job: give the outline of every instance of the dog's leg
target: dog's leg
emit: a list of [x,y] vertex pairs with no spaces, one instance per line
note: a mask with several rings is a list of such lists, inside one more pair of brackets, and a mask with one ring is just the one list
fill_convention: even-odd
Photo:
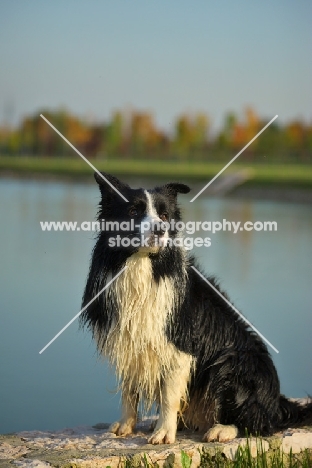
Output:
[[175,440],[177,428],[177,414],[180,409],[181,399],[186,397],[188,383],[190,375],[191,357],[187,355],[183,355],[179,358],[179,362],[175,369],[167,376],[166,380],[162,386],[160,398],[160,415],[154,431],[148,442],[152,444],[159,444],[163,443],[168,444],[173,443]]
[[128,435],[132,433],[137,421],[137,416],[138,396],[136,392],[130,392],[128,394],[123,393],[122,400],[122,416],[121,420],[114,423],[110,425],[108,431],[114,433],[119,436],[123,436]]
[[236,426],[232,425],[228,425],[216,424],[210,429],[206,432],[203,438],[204,441],[210,442],[217,441],[222,442],[226,442],[231,440],[237,437],[238,433],[238,430]]

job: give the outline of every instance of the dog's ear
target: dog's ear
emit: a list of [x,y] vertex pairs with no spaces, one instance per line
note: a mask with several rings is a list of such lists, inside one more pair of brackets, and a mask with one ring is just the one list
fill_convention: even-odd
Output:
[[184,194],[189,193],[191,189],[187,185],[179,183],[170,183],[163,186],[162,189],[166,191],[169,195],[173,195],[175,198],[179,192],[180,193]]
[[110,174],[103,172],[99,173],[95,171],[94,176],[94,177],[99,186],[102,196],[104,196],[108,194],[114,194],[119,192],[122,194],[128,189],[130,189],[129,185],[126,184],[122,182],[118,179]]

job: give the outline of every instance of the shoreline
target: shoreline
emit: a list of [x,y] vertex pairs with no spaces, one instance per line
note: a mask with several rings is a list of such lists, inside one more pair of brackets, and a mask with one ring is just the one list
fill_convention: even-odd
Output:
[[[191,161],[144,159],[92,159],[91,161],[98,170],[113,174],[119,177],[155,177],[163,179],[180,179],[198,181],[210,180],[223,169],[228,161],[215,162],[207,161]],[[245,178],[250,184],[281,185],[293,185],[299,187],[312,187],[312,164],[276,163],[249,163],[236,161],[221,175],[225,177],[244,173]],[[71,177],[90,176],[94,170],[84,161],[78,157],[67,158],[59,157],[9,156],[0,155],[0,174],[7,171],[28,174],[54,174],[59,176],[66,175]]]
[[[215,193],[212,187],[208,187],[202,196],[213,198],[256,200],[273,201],[311,205],[312,203],[312,187],[307,186],[301,187],[297,185],[280,183],[261,184],[248,180],[224,193]],[[70,175],[66,173],[29,172],[9,170],[0,170],[0,180],[15,180],[54,183],[66,183],[71,184],[94,185],[93,172],[89,175],[83,174],[78,174]],[[165,177],[145,175],[131,175],[127,176],[128,182],[138,186],[144,182],[149,189],[158,184],[166,183],[173,180],[172,177]],[[188,183],[192,188],[193,194],[198,191],[207,183],[207,179],[200,180],[196,179],[187,179],[180,177],[176,177],[175,180]],[[126,178],[122,175],[118,175],[122,179]]]

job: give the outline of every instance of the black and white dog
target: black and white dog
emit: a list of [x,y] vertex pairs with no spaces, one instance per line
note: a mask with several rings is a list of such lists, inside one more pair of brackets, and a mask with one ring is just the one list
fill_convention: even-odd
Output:
[[[179,419],[186,427],[205,432],[204,441],[227,441],[246,431],[253,434],[268,435],[276,430],[307,421],[312,416],[312,402],[303,407],[281,395],[277,373],[266,347],[260,338],[252,332],[233,310],[193,269],[194,260],[185,249],[173,241],[182,236],[169,221],[180,221],[181,217],[177,202],[177,193],[189,193],[189,187],[179,183],[170,183],[152,190],[133,189],[109,174],[102,174],[129,202],[124,201],[99,175],[94,174],[102,195],[98,219],[111,222],[115,232],[101,231],[95,246],[83,300],[84,307],[125,267],[124,271],[82,313],[82,322],[92,330],[99,352],[104,354],[116,368],[122,391],[122,419],[111,425],[110,430],[118,435],[131,434],[136,424],[138,402],[143,399],[148,407],[156,401],[159,406],[159,419],[149,442],[153,444],[174,442]],[[142,233],[141,226],[150,223],[151,229]],[[219,290],[215,280],[210,277],[209,281]]]

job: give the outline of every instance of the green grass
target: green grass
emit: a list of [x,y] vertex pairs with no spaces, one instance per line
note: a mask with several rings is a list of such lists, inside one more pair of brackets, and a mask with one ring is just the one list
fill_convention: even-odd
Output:
[[200,468],[312,468],[312,461],[311,454],[307,449],[299,454],[293,454],[291,451],[288,455],[278,450],[269,452],[265,452],[260,446],[256,457],[252,457],[248,444],[246,447],[239,447],[234,460],[226,459],[222,454],[217,452],[214,456],[207,454],[202,454]]
[[[222,452],[219,445],[208,444],[199,451],[200,455],[200,464],[199,468],[312,468],[312,451],[307,449],[297,454],[291,453],[284,453],[280,447],[274,447],[274,443],[270,445],[270,449],[266,451],[261,438],[256,439],[256,446],[253,447],[258,450],[252,450],[250,437],[246,438],[246,445],[239,446],[235,455],[232,460],[226,457]],[[159,468],[159,465],[151,460],[147,452],[143,454],[138,453],[131,457],[127,458],[124,462],[123,468]],[[181,450],[180,455],[176,457],[173,453],[169,455],[165,462],[165,468],[173,468],[176,466],[182,466],[182,468],[192,468],[192,459],[185,451]],[[105,468],[112,468],[108,466]]]
[[[213,177],[223,168],[225,164],[196,162],[180,162],[152,160],[122,160],[91,160],[92,164],[98,169],[119,176],[132,176],[153,177],[176,180],[209,180]],[[79,157],[70,159],[63,158],[13,157],[0,157],[0,172],[7,172],[35,176],[41,174],[57,176],[65,176],[73,178],[83,177],[92,179],[93,170]],[[312,188],[312,165],[288,164],[290,165],[274,164],[267,165],[257,164],[244,164],[235,162],[226,170],[225,174],[247,168],[250,172],[251,178],[246,184],[251,185],[275,185],[303,187]]]
[[[239,447],[233,460],[226,458],[223,453],[216,448],[213,455],[211,450],[201,452],[200,468],[312,468],[312,456],[311,451],[305,450],[298,454],[294,454],[291,452],[287,454],[283,453],[280,449],[271,450],[267,452],[262,448],[261,440],[257,440],[257,455],[253,457],[248,440],[246,446]],[[159,468],[158,464],[153,462],[149,459],[148,454],[145,453],[140,455],[128,458],[124,464],[124,468]],[[165,463],[165,467],[170,468],[181,464],[183,468],[192,468],[192,458],[185,452],[181,450],[180,462],[173,457],[169,456]]]

